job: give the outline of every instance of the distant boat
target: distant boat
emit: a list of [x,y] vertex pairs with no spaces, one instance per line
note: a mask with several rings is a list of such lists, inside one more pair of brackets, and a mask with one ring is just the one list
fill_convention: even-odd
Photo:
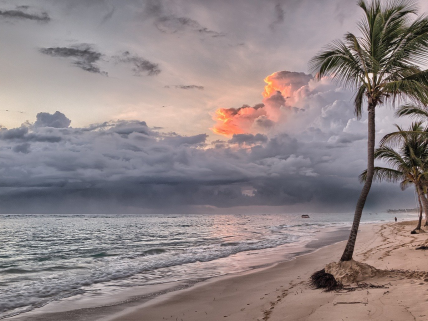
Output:
[[303,218],[310,218],[310,216],[305,214],[305,215],[300,216]]

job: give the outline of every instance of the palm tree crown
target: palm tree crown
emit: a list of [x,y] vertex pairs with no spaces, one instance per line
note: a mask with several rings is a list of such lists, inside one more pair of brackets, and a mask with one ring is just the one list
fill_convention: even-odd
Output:
[[411,17],[417,14],[417,8],[414,1],[398,0],[387,1],[383,7],[380,0],[376,0],[369,4],[364,1],[359,1],[358,5],[362,8],[365,14],[363,19],[357,24],[362,35],[358,37],[352,33],[345,34],[344,41],[338,40],[333,42],[311,60],[311,69],[316,72],[319,79],[325,76],[331,76],[342,85],[356,90],[355,101],[355,111],[357,116],[361,116],[363,102],[366,97],[371,104],[385,103],[388,99],[410,99],[416,102],[428,102],[428,70],[422,70],[420,66],[428,63],[428,19],[424,16],[420,16],[411,21]]
[[[375,150],[375,158],[385,162],[392,168],[380,167],[375,167],[374,178],[380,181],[384,180],[394,182],[400,182],[400,187],[404,190],[411,184],[422,186],[426,181],[426,176],[428,172],[428,141],[426,135],[428,132],[428,128],[423,128],[421,122],[417,122],[412,124],[408,131],[404,131],[401,127],[397,126],[398,131],[385,136],[380,147]],[[360,181],[365,181],[367,176],[367,170],[360,175]],[[398,145],[398,151],[393,148]]]

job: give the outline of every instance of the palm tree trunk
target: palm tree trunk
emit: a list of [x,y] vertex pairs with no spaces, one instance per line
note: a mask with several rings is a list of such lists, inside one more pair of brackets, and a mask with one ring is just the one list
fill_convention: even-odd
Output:
[[418,195],[419,211],[419,218],[417,228],[416,226],[415,230],[419,230],[421,229],[422,219],[423,211],[421,201],[421,191],[419,187],[417,185],[416,187]]
[[361,218],[363,209],[369,192],[371,187],[374,174],[374,160],[375,138],[375,109],[376,105],[369,97],[368,112],[368,154],[367,175],[366,180],[357,203],[355,211],[353,223],[348,241],[345,248],[340,261],[348,261],[352,260],[356,239]]
[[[421,197],[422,205],[425,215],[426,219],[428,215],[428,201],[424,192],[423,191],[422,187],[420,187],[422,191],[421,193]],[[426,227],[428,224],[425,224]]]
[[[425,214],[425,218],[426,222],[425,220],[425,225],[423,226],[428,226],[428,212],[425,212],[425,207],[424,210]],[[421,197],[422,202],[425,197],[426,200],[426,195],[424,191],[423,196],[424,197]],[[425,189],[424,187],[423,190]]]

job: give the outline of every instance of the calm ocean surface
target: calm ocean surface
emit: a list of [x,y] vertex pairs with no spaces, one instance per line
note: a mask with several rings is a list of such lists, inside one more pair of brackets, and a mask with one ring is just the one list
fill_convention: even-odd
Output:
[[[329,227],[351,226],[352,214],[309,214],[311,219],[302,219],[300,214],[232,215],[0,215],[0,319],[34,309],[50,302],[79,295],[95,296],[135,286],[145,286],[177,281],[202,279],[251,269],[251,263],[246,264],[245,256],[266,253],[279,246],[290,246],[303,245],[313,240],[322,229]],[[362,222],[392,221],[395,215],[383,213],[364,214]],[[415,214],[398,214],[399,219],[415,219]]]

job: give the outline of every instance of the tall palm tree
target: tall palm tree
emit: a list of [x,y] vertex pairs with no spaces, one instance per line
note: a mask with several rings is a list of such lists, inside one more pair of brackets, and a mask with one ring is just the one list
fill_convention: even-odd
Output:
[[[423,208],[426,216],[428,213],[428,203],[424,191],[424,187],[427,183],[428,171],[428,139],[427,141],[428,128],[423,128],[421,122],[417,122],[412,124],[409,130],[405,131],[396,125],[399,131],[386,135],[381,142],[381,147],[375,150],[375,159],[379,159],[384,161],[393,168],[381,167],[374,167],[374,178],[380,181],[385,180],[393,182],[400,182],[400,186],[402,190],[406,189],[410,184],[414,184],[418,197],[419,206]],[[415,230],[420,230],[422,217],[422,212],[420,212],[419,221]],[[361,181],[367,180],[367,169],[360,176]],[[399,145],[399,151],[394,150],[393,145]]]
[[391,0],[387,1],[373,0],[369,3],[364,0],[357,2],[364,13],[363,19],[357,24],[361,34],[357,36],[351,33],[345,34],[343,41],[337,40],[328,45],[325,49],[312,58],[310,63],[312,71],[316,73],[317,80],[327,76],[332,77],[342,86],[354,89],[356,93],[354,102],[356,116],[361,117],[363,104],[366,100],[368,107],[368,154],[367,177],[356,206],[353,224],[341,261],[347,261],[352,260],[359,225],[363,209],[372,183],[374,172],[375,124],[375,113],[376,107],[390,101],[394,102],[401,99],[424,103],[428,102],[428,71],[422,69],[421,65],[428,62],[428,19],[424,16],[417,16],[417,7],[415,2],[410,0]]

